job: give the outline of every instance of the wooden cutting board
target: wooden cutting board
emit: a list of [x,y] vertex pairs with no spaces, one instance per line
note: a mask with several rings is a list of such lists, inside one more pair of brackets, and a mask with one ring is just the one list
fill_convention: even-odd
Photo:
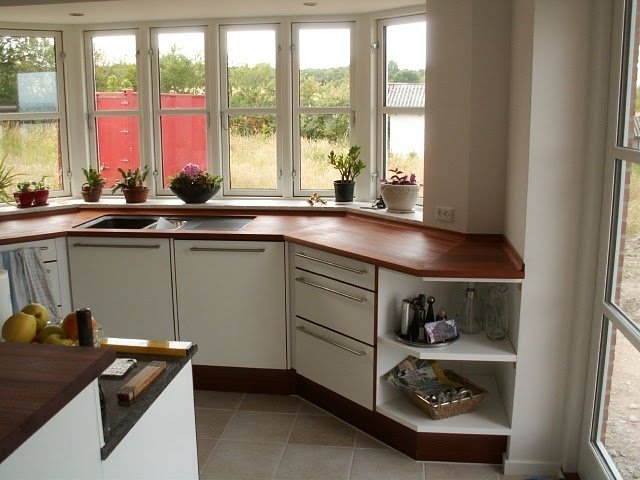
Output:
[[117,395],[119,401],[130,402],[150,385],[153,380],[166,370],[168,364],[164,361],[152,361],[139,372],[128,382],[123,386],[122,386]]

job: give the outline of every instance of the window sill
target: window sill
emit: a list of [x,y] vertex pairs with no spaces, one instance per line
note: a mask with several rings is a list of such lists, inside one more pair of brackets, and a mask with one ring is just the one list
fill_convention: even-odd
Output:
[[388,212],[384,209],[371,208],[371,202],[355,202],[347,204],[337,203],[327,198],[327,204],[317,204],[310,206],[305,199],[223,198],[215,198],[204,204],[185,204],[177,198],[154,197],[141,204],[126,204],[123,197],[102,197],[98,203],[86,203],[82,199],[66,198],[51,198],[48,206],[21,209],[14,206],[0,206],[0,217],[23,213],[40,213],[46,211],[62,211],[70,207],[76,207],[96,209],[109,209],[115,207],[121,208],[152,209],[159,207],[178,207],[185,210],[193,210],[214,209],[225,210],[306,211],[342,211],[368,217],[389,220],[419,226],[423,226],[423,212],[421,206],[416,206],[415,212],[402,214]]

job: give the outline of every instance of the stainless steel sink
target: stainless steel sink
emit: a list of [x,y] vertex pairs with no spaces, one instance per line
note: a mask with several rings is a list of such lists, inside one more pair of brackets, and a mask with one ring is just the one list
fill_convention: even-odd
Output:
[[248,223],[256,218],[252,216],[229,216],[207,217],[165,216],[148,216],[106,215],[75,227],[82,229],[126,229],[191,230],[232,231],[241,229]]

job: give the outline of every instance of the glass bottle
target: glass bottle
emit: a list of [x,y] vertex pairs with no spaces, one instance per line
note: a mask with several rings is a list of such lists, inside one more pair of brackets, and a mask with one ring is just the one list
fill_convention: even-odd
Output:
[[460,331],[465,334],[476,334],[482,332],[482,326],[479,320],[477,309],[476,295],[476,291],[473,283],[468,283],[461,306],[459,313],[459,318],[457,324]]
[[489,288],[485,304],[485,311],[484,326],[485,334],[492,340],[500,340],[506,337],[508,333],[508,328],[510,313],[509,292],[510,290],[508,285],[494,285]]

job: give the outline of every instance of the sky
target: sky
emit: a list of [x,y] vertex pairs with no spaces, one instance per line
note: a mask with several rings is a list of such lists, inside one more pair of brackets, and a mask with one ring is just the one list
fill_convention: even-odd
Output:
[[[309,29],[302,30],[300,47],[303,54],[301,68],[328,68],[338,66],[348,65],[348,54],[343,47],[349,36],[345,28],[329,33],[324,29]],[[387,26],[387,58],[396,62],[401,69],[425,69],[424,61],[426,53],[426,37],[425,22]],[[250,66],[260,63],[273,63],[275,44],[273,39],[274,32],[269,30],[255,31],[240,30],[231,33],[229,37],[229,53],[234,65],[244,63]],[[109,36],[94,38],[94,48],[113,53],[110,57],[115,60],[124,60],[133,64],[135,52],[135,40],[133,35]],[[203,33],[182,33],[178,34],[162,34],[159,39],[159,47],[161,51],[168,51],[174,41],[178,38],[183,38],[179,51],[190,58],[202,51]]]

